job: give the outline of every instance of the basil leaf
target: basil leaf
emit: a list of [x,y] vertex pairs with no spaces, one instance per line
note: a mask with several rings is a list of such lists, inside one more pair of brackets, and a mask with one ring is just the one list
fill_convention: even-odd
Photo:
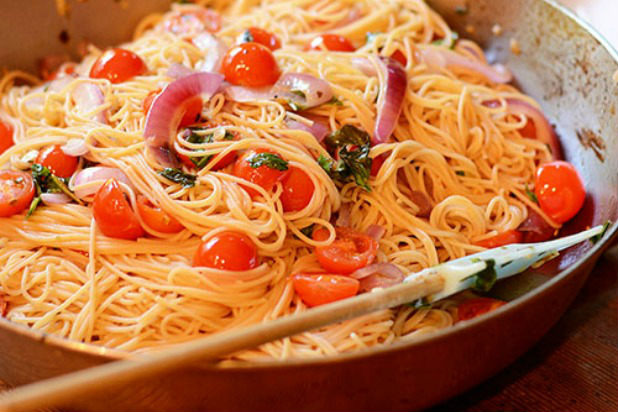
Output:
[[25,217],[26,219],[30,217],[34,212],[37,208],[41,201],[41,199],[40,195],[35,197],[34,197],[30,205],[27,213]]
[[465,172],[460,170],[457,170],[456,172],[455,170],[455,174],[459,176],[465,176]]
[[320,155],[317,160],[318,164],[328,173],[330,174],[332,168],[332,164],[333,160],[328,158],[324,155]]
[[240,43],[254,42],[254,38],[250,31],[250,30],[246,29],[243,33],[240,38]]
[[486,268],[475,274],[476,278],[475,283],[473,287],[474,290],[485,293],[490,291],[497,279],[497,274],[495,270],[495,262],[493,259],[485,260]]
[[608,220],[608,221],[604,223],[602,232],[597,235],[593,236],[590,240],[593,244],[595,244],[602,239],[602,238],[608,229],[611,223],[612,222]]
[[[451,38],[450,49],[454,49],[456,43],[459,38],[459,36],[458,32],[452,30],[451,34]],[[433,41],[432,44],[437,46],[441,46],[445,44],[445,39],[438,39],[440,40]]]
[[371,138],[366,132],[351,125],[346,125],[331,134],[324,140],[329,150],[336,152],[338,159],[337,161],[327,159],[322,156],[317,160],[325,171],[327,171],[333,180],[345,183],[352,180],[359,186],[368,191],[372,191],[367,181],[369,180],[372,160],[369,156]]
[[312,224],[311,225],[304,228],[299,231],[302,233],[307,237],[311,239],[313,235],[314,227],[316,225]]
[[337,97],[333,96],[329,101],[324,104],[331,104],[337,106],[343,106],[343,102],[339,99]]
[[302,90],[294,89],[295,90],[290,90],[290,94],[291,93],[295,95],[298,96],[303,99],[306,99],[306,95]]
[[173,182],[180,184],[185,187],[188,188],[195,186],[196,179],[195,175],[188,174],[176,168],[165,168],[164,170],[159,172],[160,175]]
[[368,133],[352,125],[345,125],[340,129],[330,134],[325,140],[326,145],[331,149],[343,146],[348,144],[361,146],[362,145],[369,145],[371,138]]
[[535,193],[530,190],[527,183],[525,185],[525,192],[528,197],[535,203],[538,204],[539,202],[537,197]]
[[284,171],[288,170],[288,162],[282,159],[279,155],[271,153],[263,152],[264,153],[259,153],[252,156],[248,159],[249,163],[252,168],[258,168],[264,166],[268,167],[275,170]]

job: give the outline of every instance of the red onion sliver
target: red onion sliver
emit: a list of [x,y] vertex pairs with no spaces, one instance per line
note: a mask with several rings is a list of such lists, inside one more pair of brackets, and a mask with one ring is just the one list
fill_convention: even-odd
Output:
[[224,43],[209,32],[203,32],[192,39],[193,44],[204,53],[204,58],[196,63],[196,67],[199,71],[212,72],[216,72],[220,70],[222,60],[228,49],[225,43]]
[[528,216],[526,220],[519,225],[518,230],[524,233],[523,243],[529,243],[540,242],[548,240],[554,236],[555,230],[552,226],[547,223],[543,217],[534,210],[528,207]]
[[366,234],[371,237],[378,242],[379,242],[384,235],[386,231],[386,230],[383,226],[377,225],[370,225],[367,229]]
[[372,141],[374,145],[386,142],[389,139],[395,128],[402,109],[407,87],[407,77],[404,69],[399,62],[389,57],[381,57],[380,62],[383,71],[385,75],[385,86],[382,93],[377,111],[377,119],[374,134]]
[[352,59],[352,65],[359,70],[368,77],[372,77],[377,76],[377,72],[375,67],[368,58],[362,57],[356,57]]
[[[77,85],[72,92],[71,96],[76,106],[76,111],[81,114],[93,113],[96,109],[104,103],[104,95],[99,86],[96,84],[89,82],[84,82]],[[103,124],[107,124],[106,113],[100,110],[93,114],[91,119]]]
[[[96,166],[81,170],[80,172],[75,175],[72,181],[72,187],[76,196],[80,199],[84,199],[89,196],[95,193],[108,179],[113,178],[131,187],[133,187],[129,179],[123,171],[117,168],[101,166]],[[90,183],[92,183],[86,187],[79,187]]]
[[282,98],[295,103],[304,109],[315,107],[325,103],[332,99],[333,93],[329,83],[322,79],[320,79],[308,74],[298,73],[284,73],[273,87],[271,92],[273,100]]
[[252,88],[241,86],[236,86],[228,84],[224,86],[224,92],[227,99],[242,103],[247,102],[253,102],[261,100],[270,100],[271,96],[271,88],[270,86],[258,88]]
[[295,120],[289,119],[285,121],[289,129],[301,130],[305,131],[313,135],[318,142],[321,143],[329,133],[330,129],[325,125],[317,121],[313,121],[313,125],[309,126],[304,123]]
[[354,272],[349,276],[360,280],[359,292],[366,292],[378,287],[384,288],[399,284],[404,280],[405,276],[403,272],[395,265],[391,263],[374,263],[376,264],[369,265]]
[[416,216],[419,217],[428,217],[432,210],[432,205],[431,201],[427,195],[421,191],[417,191],[413,190],[410,195],[410,199],[420,208]]
[[211,73],[193,73],[176,80],[169,84],[154,100],[146,119],[144,134],[147,148],[161,165],[168,167],[174,167],[178,166],[178,160],[172,148],[173,140],[180,121],[186,110],[186,105],[193,97],[200,96],[207,101],[216,93],[223,81],[223,75]]
[[42,193],[40,196],[43,203],[47,205],[58,204],[67,204],[71,202],[71,200],[66,194],[62,193]]
[[335,223],[337,227],[350,227],[350,225],[351,205],[348,203],[343,203],[339,210],[338,215],[338,217]]
[[541,111],[526,101],[513,98],[507,98],[507,111],[515,114],[524,115],[533,122],[536,130],[536,139],[546,144],[552,153],[553,158],[557,160],[562,158],[562,149],[558,138],[553,128],[547,119]]
[[175,79],[177,79],[193,73],[194,73],[194,71],[186,66],[182,64],[178,63],[174,63],[169,66],[169,67],[166,73],[166,75]]
[[62,146],[61,145],[61,149],[66,155],[73,156],[77,157],[82,156],[88,153],[88,148],[85,141],[79,138],[73,138],[68,140],[68,142]]
[[450,66],[463,68],[469,70],[474,71],[484,76],[491,81],[495,83],[507,83],[512,81],[513,77],[509,70],[505,67],[501,65],[497,66],[488,65],[481,61],[470,59],[449,49],[431,46],[420,51],[420,55],[423,61],[429,66],[446,67]]

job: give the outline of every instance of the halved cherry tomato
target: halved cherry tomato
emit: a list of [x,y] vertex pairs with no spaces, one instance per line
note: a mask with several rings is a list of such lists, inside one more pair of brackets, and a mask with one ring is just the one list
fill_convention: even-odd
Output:
[[183,230],[183,225],[159,207],[155,206],[143,195],[139,195],[137,198],[137,211],[145,224],[156,231],[163,233],[177,233]]
[[106,50],[96,61],[91,68],[90,75],[91,78],[101,78],[106,79],[113,83],[120,83],[147,72],[147,67],[144,61],[136,54],[128,50],[117,48]]
[[353,45],[348,39],[343,36],[334,34],[322,34],[312,40],[309,46],[309,50],[326,50],[330,51],[351,52],[355,51],[356,49]]
[[522,137],[533,139],[537,138],[536,128],[533,122],[529,118],[523,128],[519,129],[519,133],[523,136]]
[[288,174],[283,178],[282,182],[283,190],[280,197],[284,212],[293,212],[302,210],[311,202],[315,188],[313,182],[307,173],[296,167],[291,167]]
[[478,246],[484,247],[489,249],[499,247],[510,244],[521,243],[523,239],[523,233],[517,230],[507,230],[509,231],[502,232],[492,237],[476,242]]
[[7,217],[19,213],[28,207],[34,197],[35,191],[35,187],[32,178],[30,174],[22,171],[2,170],[0,173],[0,217]]
[[[222,169],[226,167],[235,161],[237,157],[237,151],[232,151],[226,155],[215,164],[211,168],[211,170],[218,170]],[[185,165],[189,168],[196,168],[196,166],[191,159],[191,157],[178,153],[177,155],[184,165]],[[200,126],[204,128],[212,128],[217,126],[217,124],[210,122],[206,122],[206,123],[195,126]],[[239,137],[237,133],[228,131],[225,133],[231,133],[232,135],[231,140],[239,140]]]
[[559,223],[563,223],[569,220],[577,214],[583,205],[586,196],[586,192],[580,175],[573,165],[564,161],[554,161],[541,165],[537,170],[535,184],[535,192],[542,210],[555,221]]
[[[203,103],[201,97],[197,96],[185,102],[186,110],[180,122],[179,127],[185,127],[197,123],[200,119]],[[142,104],[142,111],[146,117],[154,101],[157,96],[161,91],[161,89],[157,89],[152,91],[147,95]]]
[[232,84],[251,87],[258,87],[272,85],[278,80],[280,73],[277,63],[271,51],[267,47],[255,42],[247,42],[234,47],[227,52],[222,61],[222,72],[225,76],[226,80]]
[[[285,177],[289,170],[284,171],[276,169],[266,165],[262,165],[256,168],[252,167],[250,162],[253,157],[261,153],[269,153],[279,155],[275,152],[267,149],[257,149],[248,151],[236,161],[233,171],[234,175],[260,186],[267,191],[272,190],[275,185]],[[257,191],[246,186],[245,189],[249,194],[253,198],[259,195]]]
[[13,131],[12,126],[0,120],[0,155],[9,148],[14,145],[13,135]]
[[35,162],[46,167],[55,175],[59,177],[66,178],[72,176],[76,169],[78,164],[78,158],[76,157],[65,154],[60,145],[52,145],[54,146],[49,146],[42,150],[38,155]]
[[388,156],[386,153],[385,153],[373,158],[370,171],[370,175],[374,178],[378,174],[380,169]]
[[458,321],[468,320],[489,312],[498,308],[506,304],[507,302],[491,298],[482,297],[480,298],[475,298],[462,302],[458,307]]
[[250,27],[246,32],[241,35],[241,39],[249,39],[243,42],[255,42],[263,45],[273,51],[279,49],[281,46],[280,40],[273,34],[267,31],[260,28],[254,27]]
[[[321,266],[329,272],[347,275],[372,263],[376,256],[378,248],[378,244],[376,240],[365,234],[350,228],[338,227],[336,230],[336,238],[330,245],[317,247],[315,249],[316,256]],[[323,241],[327,239],[329,235],[328,229],[320,228],[313,232],[313,239],[317,241]]]
[[259,264],[257,248],[251,239],[246,235],[242,233],[231,231],[224,231],[213,236],[200,244],[196,252],[194,259],[194,266],[201,266],[223,270],[238,271],[244,271],[256,268]]
[[293,285],[296,293],[307,306],[312,307],[336,301],[350,297],[355,296],[358,292],[360,284],[358,280],[347,276],[335,275],[323,275],[297,274],[293,276]]
[[178,35],[195,35],[206,30],[213,33],[218,31],[221,27],[221,18],[219,14],[209,9],[198,7],[187,9],[174,11],[163,23],[165,30]]
[[403,53],[399,50],[396,50],[391,56],[394,60],[398,61],[401,65],[405,67],[407,63],[407,59]]
[[118,183],[115,179],[110,179],[102,185],[96,193],[93,200],[93,216],[99,228],[103,234],[109,237],[131,240],[135,240],[145,234],[136,215],[132,209],[130,204],[127,200]]

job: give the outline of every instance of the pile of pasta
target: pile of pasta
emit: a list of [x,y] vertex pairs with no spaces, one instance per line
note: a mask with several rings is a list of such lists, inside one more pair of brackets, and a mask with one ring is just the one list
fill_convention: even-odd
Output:
[[[97,228],[89,202],[41,205],[26,219],[24,213],[0,219],[0,293],[8,304],[7,319],[61,337],[125,351],[146,351],[308,310],[295,291],[290,277],[297,273],[324,273],[312,250],[333,240],[336,221],[345,209],[347,225],[362,233],[375,225],[384,228],[375,262],[389,262],[407,274],[485,249],[478,242],[519,227],[532,209],[554,228],[559,228],[526,193],[539,164],[553,158],[545,142],[522,136],[527,117],[508,112],[506,102],[512,98],[538,108],[535,102],[510,85],[459,65],[430,64],[421,58],[426,47],[444,49],[478,65],[489,66],[480,48],[471,41],[459,39],[443,20],[421,0],[265,0],[258,4],[247,1],[209,3],[221,16],[221,26],[212,34],[230,48],[249,27],[259,27],[277,36],[282,46],[272,52],[282,73],[306,73],[329,82],[337,102],[309,109],[310,116],[324,119],[330,133],[348,124],[372,134],[385,81],[383,73],[371,74],[358,68],[358,58],[375,65],[379,56],[402,55],[407,82],[401,113],[389,142],[372,146],[369,157],[385,161],[365,189],[353,181],[335,181],[316,159],[330,153],[310,132],[288,127],[289,121],[307,121],[283,102],[275,100],[232,101],[222,90],[203,103],[201,117],[241,137],[212,147],[216,150],[272,149],[309,176],[315,188],[309,204],[300,211],[283,212],[280,182],[271,192],[252,198],[228,167],[195,171],[196,181],[192,187],[171,181],[159,173],[162,167],[145,148],[143,100],[173,81],[168,70],[176,64],[197,71],[209,54],[188,40],[178,16],[203,6],[174,4],[170,12],[146,17],[137,28],[133,41],[119,46],[140,56],[149,71],[121,83],[87,77],[92,64],[104,51],[92,46],[74,70],[78,75],[58,85],[15,70],[0,79],[0,117],[12,127],[15,145],[0,155],[1,167],[29,170],[35,153],[50,145],[64,145],[72,139],[84,140],[88,153],[80,157],[78,170],[97,164],[122,170],[130,182],[127,194],[132,206],[141,194],[182,224],[184,230],[168,235],[145,227],[147,235],[131,241],[107,237]],[[424,308],[405,305],[270,343],[233,355],[232,359],[253,361],[332,355],[414,338],[456,323],[457,298]],[[243,233],[255,243],[261,263],[254,269],[235,273],[191,264],[199,242],[227,229]],[[324,32],[346,36],[355,46],[355,52],[308,51],[307,44]],[[71,95],[83,82],[99,86],[104,103],[91,112],[82,112]],[[316,241],[303,230],[311,225],[329,230],[329,240]],[[421,193],[430,206],[426,211],[414,194]],[[174,148],[187,150],[178,136]],[[96,120],[105,112],[105,122]]]

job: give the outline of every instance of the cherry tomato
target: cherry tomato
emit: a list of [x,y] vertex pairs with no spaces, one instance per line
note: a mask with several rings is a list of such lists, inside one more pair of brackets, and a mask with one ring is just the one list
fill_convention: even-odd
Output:
[[358,293],[359,287],[359,280],[350,277],[338,275],[321,275],[297,274],[293,276],[293,285],[296,293],[307,306],[312,307],[336,301],[354,296]]
[[523,233],[517,230],[510,230],[508,231],[502,232],[492,237],[476,242],[478,246],[484,247],[489,249],[499,247],[510,244],[521,243],[523,239]]
[[586,196],[586,192],[581,178],[579,174],[572,164],[564,161],[554,161],[541,165],[537,170],[535,184],[535,192],[542,210],[555,221],[559,223],[563,223],[569,220],[577,214],[583,205]]
[[519,133],[523,136],[522,137],[533,139],[537,138],[536,128],[533,122],[529,118],[523,128],[519,129]]
[[[257,149],[248,151],[236,161],[233,171],[234,175],[241,178],[258,185],[268,191],[272,190],[275,185],[285,177],[288,171],[283,171],[272,168],[270,166],[264,165],[255,168],[251,166],[250,162],[253,157],[261,153],[265,153],[278,154],[268,149]],[[257,191],[246,186],[245,189],[249,194],[253,198],[259,195]]]
[[[372,263],[377,255],[378,244],[376,240],[365,234],[349,228],[339,227],[336,230],[336,238],[330,245],[317,247],[315,249],[316,256],[321,266],[329,272],[346,275],[351,273]],[[317,241],[323,241],[327,239],[329,235],[328,230],[321,228],[314,231],[313,235],[313,239]]]
[[169,32],[179,35],[195,35],[206,30],[213,33],[218,31],[221,27],[221,18],[219,14],[209,9],[197,7],[184,10],[179,10],[174,12],[164,21],[163,26]]
[[370,170],[370,175],[375,178],[378,174],[380,169],[384,163],[388,155],[386,154],[387,153],[380,155],[372,159],[371,169]]
[[332,34],[323,34],[313,39],[309,46],[309,50],[322,50],[346,52],[352,52],[356,50],[356,49],[353,45],[348,39],[343,36]]
[[7,149],[14,145],[13,136],[13,130],[10,124],[5,123],[0,120],[0,154],[4,153]]
[[194,266],[201,266],[223,270],[238,271],[244,271],[256,268],[259,264],[257,249],[254,243],[249,237],[242,233],[231,231],[225,231],[217,234],[201,243],[196,252],[194,259]]
[[255,42],[247,42],[234,47],[227,52],[222,61],[222,72],[228,82],[237,85],[252,87],[260,87],[274,84],[278,79],[280,75],[280,71],[273,55],[267,47]]
[[405,67],[407,63],[407,59],[403,53],[399,50],[396,50],[391,56],[394,60],[398,61],[401,65]]
[[163,233],[177,233],[183,230],[183,225],[159,207],[153,205],[145,196],[139,195],[137,198],[137,211],[145,224],[156,231]]
[[42,150],[37,157],[35,162],[46,167],[56,176],[64,178],[67,178],[72,176],[76,169],[78,164],[78,158],[76,157],[65,154],[60,145],[52,145],[54,146],[49,146]]
[[458,321],[468,320],[489,312],[498,308],[506,304],[507,302],[491,298],[482,297],[480,298],[475,298],[462,302],[458,307]]
[[251,27],[245,31],[241,36],[241,40],[248,39],[241,42],[253,42],[258,43],[268,48],[273,51],[279,49],[281,46],[280,40],[273,34],[267,31],[260,28],[255,27]]
[[283,178],[282,182],[283,190],[280,197],[284,212],[293,212],[302,210],[311,202],[315,188],[313,182],[307,173],[296,167],[291,167],[288,174]]
[[517,228],[522,233],[523,239],[523,243],[533,243],[545,241],[553,238],[557,230],[548,224],[542,216],[533,209],[528,207],[528,218]]
[[136,215],[132,209],[130,204],[127,200],[118,183],[115,179],[109,179],[106,183],[102,185],[96,193],[93,200],[93,216],[99,228],[103,234],[109,237],[131,240],[135,240],[145,234]]
[[136,54],[128,50],[117,48],[106,50],[96,61],[91,68],[90,75],[91,78],[100,78],[107,79],[113,83],[120,83],[128,80],[134,77],[146,73],[147,67],[144,61]]
[[3,170],[0,173],[0,217],[7,217],[19,213],[28,207],[34,197],[35,191],[35,187],[31,175],[28,173],[19,171]]

